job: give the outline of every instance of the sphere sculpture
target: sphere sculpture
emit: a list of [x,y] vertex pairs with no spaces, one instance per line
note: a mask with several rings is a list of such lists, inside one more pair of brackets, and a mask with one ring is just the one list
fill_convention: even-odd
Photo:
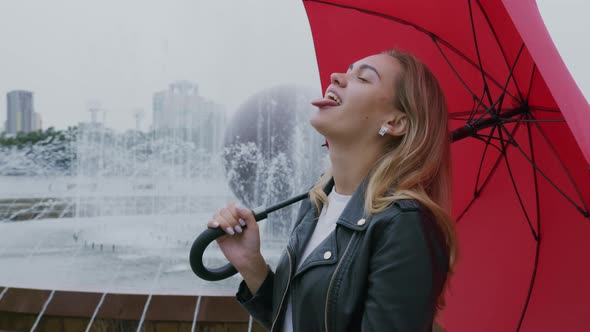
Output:
[[[308,190],[319,177],[324,167],[325,154],[324,138],[315,131],[308,122],[313,106],[309,103],[318,93],[312,89],[289,85],[283,85],[264,90],[251,97],[238,108],[228,125],[224,142],[223,158],[229,186],[235,195],[246,207],[253,208],[262,205],[266,206]],[[297,205],[270,214],[266,228],[267,240],[283,240],[289,233],[297,212]]]

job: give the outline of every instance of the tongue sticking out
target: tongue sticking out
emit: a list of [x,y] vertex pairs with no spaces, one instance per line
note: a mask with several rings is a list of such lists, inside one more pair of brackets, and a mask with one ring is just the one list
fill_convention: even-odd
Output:
[[328,98],[326,98],[317,100],[311,102],[312,105],[319,108],[330,106],[338,106],[338,104],[337,102],[333,100]]

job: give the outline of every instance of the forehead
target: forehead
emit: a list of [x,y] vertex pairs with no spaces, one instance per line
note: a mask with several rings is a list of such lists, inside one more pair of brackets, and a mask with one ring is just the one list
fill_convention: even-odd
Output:
[[356,61],[353,65],[354,68],[358,68],[360,66],[365,64],[374,67],[379,73],[382,78],[388,78],[389,80],[393,80],[401,70],[401,66],[397,60],[393,57],[389,55],[383,54],[375,54]]

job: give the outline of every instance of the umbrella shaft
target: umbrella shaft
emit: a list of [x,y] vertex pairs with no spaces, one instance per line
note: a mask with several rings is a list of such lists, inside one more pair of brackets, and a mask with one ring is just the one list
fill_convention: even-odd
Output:
[[474,136],[477,132],[481,130],[498,124],[502,122],[502,119],[512,118],[521,114],[528,112],[528,106],[523,104],[523,105],[509,111],[502,113],[497,116],[494,116],[494,113],[490,113],[493,117],[488,118],[477,121],[473,123],[467,123],[464,127],[454,130],[451,135],[452,143],[462,139],[470,136]]

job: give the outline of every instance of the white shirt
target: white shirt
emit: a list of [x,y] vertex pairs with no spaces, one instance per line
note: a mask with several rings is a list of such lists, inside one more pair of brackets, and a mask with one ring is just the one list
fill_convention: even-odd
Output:
[[[310,253],[335,229],[337,221],[348,202],[352,196],[338,194],[334,189],[328,196],[328,206],[324,205],[321,212],[313,233],[305,248],[297,267],[298,270],[300,267]],[[283,332],[293,332],[292,311],[290,295],[287,301],[287,306],[283,328]]]

